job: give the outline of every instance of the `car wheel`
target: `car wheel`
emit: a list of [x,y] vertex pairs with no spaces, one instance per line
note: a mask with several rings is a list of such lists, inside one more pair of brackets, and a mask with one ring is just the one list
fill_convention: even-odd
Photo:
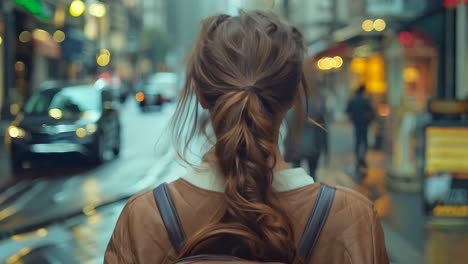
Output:
[[95,157],[95,161],[100,164],[111,160],[114,156],[113,147],[111,144],[112,142],[107,138],[106,133],[102,132],[99,135],[97,143]]
[[116,138],[115,138],[114,142],[113,153],[115,157],[119,156],[121,148],[121,132],[119,127],[116,133],[114,133]]
[[11,161],[11,168],[14,173],[23,171],[24,170],[22,164],[23,164],[23,160],[21,159],[16,158]]

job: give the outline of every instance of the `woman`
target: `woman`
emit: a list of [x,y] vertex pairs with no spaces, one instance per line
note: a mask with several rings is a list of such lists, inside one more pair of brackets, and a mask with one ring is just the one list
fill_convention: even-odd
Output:
[[[186,129],[187,116],[194,112],[197,121],[197,105],[191,104],[194,94],[200,105],[209,111],[215,142],[213,148],[205,154],[200,168],[169,184],[168,190],[188,239],[179,252],[173,248],[151,191],[144,192],[132,198],[125,207],[117,223],[105,255],[105,263],[172,263],[181,258],[198,254],[232,255],[258,261],[268,262],[301,263],[296,257],[296,246],[312,209],[320,187],[303,169],[291,169],[281,156],[278,147],[279,127],[286,113],[293,105],[301,86],[304,45],[302,36],[298,30],[282,21],[271,12],[240,12],[239,16],[218,15],[204,19],[201,31],[188,62],[186,81],[176,113],[175,121],[176,135],[182,135]],[[337,187],[333,205],[309,263],[388,263],[381,227],[371,202],[362,196],[349,190]]]

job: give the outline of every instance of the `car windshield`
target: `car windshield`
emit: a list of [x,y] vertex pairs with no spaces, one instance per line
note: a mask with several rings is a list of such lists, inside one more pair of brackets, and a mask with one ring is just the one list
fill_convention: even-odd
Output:
[[44,115],[50,114],[55,111],[60,111],[62,117],[70,117],[83,114],[84,112],[91,111],[100,111],[101,107],[101,99],[100,92],[87,86],[78,86],[74,87],[69,87],[58,89],[45,90],[34,94],[28,101],[25,106],[25,114]]

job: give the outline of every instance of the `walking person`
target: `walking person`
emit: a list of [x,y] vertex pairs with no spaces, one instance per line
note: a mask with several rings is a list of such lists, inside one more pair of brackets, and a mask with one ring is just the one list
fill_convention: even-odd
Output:
[[375,111],[370,100],[365,96],[366,88],[364,85],[359,86],[354,95],[348,103],[346,111],[353,125],[354,131],[355,141],[355,148],[354,148],[357,165],[358,170],[362,168],[367,168],[366,156],[368,149],[368,132],[369,126],[375,117]]
[[308,110],[305,115],[300,115],[295,107],[286,114],[286,120],[288,129],[286,138],[284,142],[285,150],[285,160],[292,163],[293,167],[301,167],[301,162],[306,159],[309,169],[309,173],[316,182],[317,180],[316,173],[321,156],[326,152],[328,139],[327,135],[325,118],[326,112],[325,102],[323,97],[314,96],[310,96],[307,100]]
[[194,94],[200,105],[208,111],[214,135],[214,146],[204,156],[201,164],[181,178],[167,184],[162,184],[153,190],[144,191],[130,199],[120,215],[105,254],[104,262],[108,264],[145,263],[255,263],[361,263],[389,263],[385,247],[382,228],[372,203],[363,196],[348,189],[317,184],[302,168],[291,169],[279,152],[278,142],[281,123],[305,84],[302,71],[305,51],[305,44],[301,33],[271,12],[258,11],[240,12],[239,16],[217,15],[205,19],[188,62],[186,80],[175,114],[173,125],[176,143],[189,143],[192,134],[183,139],[184,131],[196,131],[186,126],[189,120],[196,129],[197,105],[192,103]]

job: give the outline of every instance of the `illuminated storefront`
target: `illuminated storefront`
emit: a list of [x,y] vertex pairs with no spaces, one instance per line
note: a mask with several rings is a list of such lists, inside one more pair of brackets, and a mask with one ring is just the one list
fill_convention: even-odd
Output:
[[410,191],[417,191],[421,189],[417,168],[416,146],[420,143],[415,133],[419,120],[425,115],[428,100],[436,95],[438,55],[433,43],[429,36],[420,31],[403,31],[393,37],[390,41],[386,51],[388,89],[387,96],[390,114],[386,124],[386,147],[388,178],[392,184],[400,184],[398,188]]

